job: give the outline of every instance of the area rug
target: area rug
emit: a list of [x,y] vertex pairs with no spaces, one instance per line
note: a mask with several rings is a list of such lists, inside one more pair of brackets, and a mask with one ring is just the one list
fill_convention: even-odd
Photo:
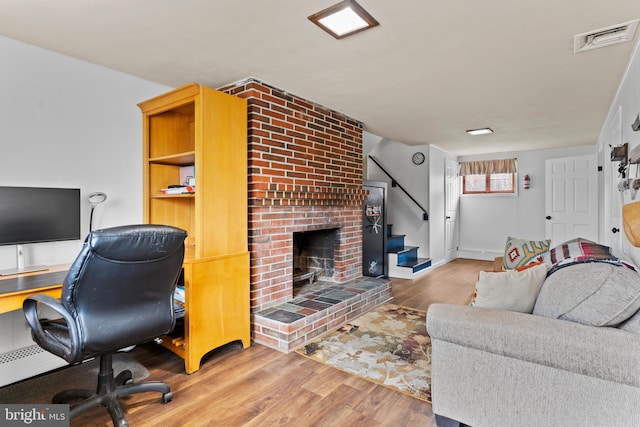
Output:
[[[89,389],[94,390],[96,387],[99,368],[99,359],[97,358],[91,361],[76,365],[62,368],[58,370],[0,388],[0,403],[6,404],[21,403],[45,404],[50,403],[53,396],[58,392],[69,389]],[[113,367],[115,375],[128,368],[132,373],[134,383],[151,375],[148,370],[127,353],[115,353],[113,357]]]
[[431,402],[431,341],[426,331],[426,312],[391,304],[383,304],[349,323],[298,350],[299,354],[398,391],[427,402]]

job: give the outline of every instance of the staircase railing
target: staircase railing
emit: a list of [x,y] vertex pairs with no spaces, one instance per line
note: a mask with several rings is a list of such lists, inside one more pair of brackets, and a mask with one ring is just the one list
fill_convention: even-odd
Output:
[[428,221],[429,217],[427,210],[394,178],[380,163],[375,157],[369,155],[368,157],[388,176],[391,180],[392,187],[397,187],[402,190],[417,207],[423,212],[423,220]]

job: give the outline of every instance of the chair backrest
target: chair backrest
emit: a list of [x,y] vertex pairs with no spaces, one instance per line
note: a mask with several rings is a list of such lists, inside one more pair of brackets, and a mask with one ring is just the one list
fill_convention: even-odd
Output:
[[184,230],[168,226],[150,225],[132,225],[93,231],[87,237],[80,253],[72,265],[63,283],[61,303],[77,320],[80,338],[83,345],[82,354],[87,357],[141,343],[170,332],[175,324],[172,296],[180,273],[184,255],[184,240],[187,234]]

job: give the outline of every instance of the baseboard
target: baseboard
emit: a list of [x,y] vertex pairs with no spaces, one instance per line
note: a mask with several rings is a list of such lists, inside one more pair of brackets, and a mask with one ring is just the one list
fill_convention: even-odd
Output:
[[7,352],[0,355],[0,387],[20,381],[48,371],[68,365],[65,360],[50,353],[36,345],[31,346]]
[[431,268],[434,269],[442,266],[448,263],[449,262],[444,259],[440,259],[436,261],[432,261],[432,264]]
[[493,261],[496,257],[500,256],[504,256],[504,252],[494,251],[480,250],[466,249],[462,249],[458,251],[458,258],[464,258],[469,259],[489,261]]

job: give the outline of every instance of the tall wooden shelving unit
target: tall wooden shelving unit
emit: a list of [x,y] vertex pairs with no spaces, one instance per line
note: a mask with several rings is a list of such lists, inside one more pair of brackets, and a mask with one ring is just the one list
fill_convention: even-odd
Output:
[[[184,264],[185,306],[184,335],[163,338],[162,345],[184,358],[186,373],[192,373],[199,369],[202,357],[212,349],[240,339],[245,347],[250,345],[249,257],[247,235],[247,106],[245,100],[196,84],[191,84],[138,104],[143,114],[143,143],[144,219],[147,223],[172,225],[188,231]],[[195,166],[195,194],[163,195],[161,189],[180,183],[180,167]]]

